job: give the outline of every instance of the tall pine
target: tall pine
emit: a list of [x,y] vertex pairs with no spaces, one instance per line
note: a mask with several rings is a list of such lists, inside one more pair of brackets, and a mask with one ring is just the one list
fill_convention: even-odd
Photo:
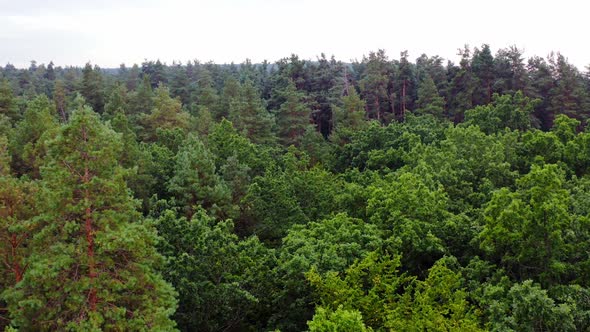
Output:
[[273,134],[274,119],[271,114],[267,111],[254,84],[250,81],[247,81],[241,85],[239,99],[233,101],[230,107],[229,114],[229,118],[236,128],[255,143],[272,143],[275,138]]
[[421,114],[431,114],[439,118],[443,118],[445,102],[444,98],[440,96],[435,83],[431,76],[429,74],[425,74],[424,78],[420,85],[418,89],[418,98],[416,102],[417,110],[416,108],[416,113]]
[[163,262],[155,249],[156,238],[155,231],[143,222],[124,180],[125,170],[118,165],[117,157],[121,148],[120,136],[103,124],[92,110],[87,107],[74,112],[69,123],[62,127],[57,137],[49,142],[49,155],[43,171],[44,185],[48,190],[47,205],[40,219],[41,229],[36,237],[29,267],[20,283],[5,295],[16,327],[23,330],[75,330],[94,331],[171,330],[175,325],[169,318],[175,309],[174,291],[153,269]]
[[285,101],[281,105],[276,116],[280,141],[287,146],[292,145],[299,146],[302,137],[306,129],[310,124],[310,119],[311,111],[307,106],[304,99],[306,94],[297,90],[293,81],[289,80],[287,87],[280,93],[283,97]]

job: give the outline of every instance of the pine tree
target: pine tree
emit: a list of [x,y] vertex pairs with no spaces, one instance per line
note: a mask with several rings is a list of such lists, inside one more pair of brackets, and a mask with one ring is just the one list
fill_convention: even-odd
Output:
[[457,72],[452,78],[448,93],[448,103],[450,116],[456,123],[462,121],[464,116],[464,112],[473,107],[473,95],[476,84],[476,79],[474,76],[470,65],[471,61],[470,50],[467,45],[461,50],[458,51],[462,58],[460,62],[460,66]]
[[119,163],[126,168],[131,168],[137,164],[140,157],[139,146],[137,142],[137,137],[131,126],[127,116],[120,109],[116,111],[110,123],[113,130],[121,135],[122,149],[121,154],[118,158]]
[[22,280],[23,274],[26,268],[26,259],[30,253],[30,247],[29,243],[33,226],[31,219],[35,214],[35,194],[38,189],[36,185],[25,178],[18,179],[12,176],[10,166],[10,156],[8,152],[8,141],[5,136],[0,136],[0,255],[2,262],[0,266],[0,287],[4,289],[12,287]]
[[161,84],[167,84],[168,82],[165,73],[164,68],[164,64],[158,59],[156,62],[152,61],[147,62],[143,62],[141,70],[143,75],[148,77],[150,82],[151,88],[155,88]]
[[211,153],[197,137],[193,135],[189,135],[176,156],[176,163],[174,169],[174,175],[170,181],[168,187],[170,192],[174,194],[177,199],[180,206],[185,212],[186,217],[190,219],[197,207],[201,207],[207,210],[210,214],[222,217],[234,216],[233,211],[228,208],[231,198],[231,193],[229,189],[216,172],[215,162]]
[[556,76],[556,86],[550,93],[549,111],[555,116],[560,114],[564,114],[580,120],[588,119],[590,103],[589,97],[582,77],[577,68],[570,64],[564,56],[558,53],[555,59],[551,58],[551,63]]
[[514,93],[521,90],[525,95],[530,96],[530,79],[523,61],[522,51],[514,46],[512,46],[506,49],[499,49],[494,60],[494,72],[497,80],[494,83],[494,90],[500,94],[505,94]]
[[[35,208],[38,201],[37,197],[38,186],[24,177],[19,179],[13,177],[10,171],[10,156],[8,152],[8,141],[5,136],[0,136],[0,289],[4,290],[11,289],[22,280],[23,275],[27,268],[27,260],[31,252],[30,242],[34,234],[35,224],[32,219],[36,213]],[[0,310],[0,328],[4,329],[10,320],[8,311]],[[5,303],[1,301],[0,304],[3,308]]]
[[13,91],[8,80],[4,79],[0,84],[0,114],[5,116],[9,118],[13,123],[20,118],[19,117],[16,99],[14,96]]
[[145,129],[144,138],[149,141],[153,141],[156,140],[158,130],[163,130],[167,129],[172,130],[177,128],[184,131],[188,128],[190,115],[182,110],[182,105],[180,100],[170,97],[168,88],[162,85],[155,90],[154,107],[151,111],[151,113],[142,117],[142,124]]
[[147,114],[152,110],[154,103],[153,99],[154,95],[150,82],[149,76],[144,75],[142,80],[140,84],[134,92],[130,95],[129,108],[129,114],[132,121],[136,120],[139,117],[143,114]]
[[471,65],[473,73],[479,81],[475,88],[473,97],[474,101],[474,105],[481,105],[490,103],[492,99],[493,89],[493,85],[495,78],[494,58],[493,57],[489,45],[483,44],[481,50],[476,48],[474,52]]
[[555,80],[553,77],[552,70],[545,60],[539,57],[534,57],[528,60],[528,71],[531,78],[531,95],[536,98],[538,98],[543,101],[535,110],[534,116],[537,119],[542,130],[549,130],[553,125],[553,121],[555,116],[550,109],[550,93],[554,88],[556,84]]
[[126,113],[127,111],[127,92],[125,86],[121,84],[117,83],[112,92],[106,105],[105,104],[105,109],[104,114],[106,118],[113,118],[117,112],[121,112]]
[[418,89],[418,99],[416,102],[416,114],[431,114],[438,118],[442,118],[444,113],[445,99],[439,95],[437,88],[432,77],[428,74],[426,74]]
[[197,103],[199,110],[204,107],[208,108],[208,109],[213,112],[218,103],[219,96],[218,98],[217,92],[214,87],[214,83],[212,79],[211,74],[207,69],[201,71],[200,76],[198,82],[198,88]]
[[223,118],[229,119],[231,107],[237,105],[239,99],[240,93],[240,83],[234,77],[230,76],[225,79],[222,94],[220,100],[220,105],[213,114],[216,120],[220,120]]
[[56,77],[54,66],[54,64],[51,60],[47,67],[46,71],[43,77],[49,81],[53,81],[57,78]]
[[416,94],[416,83],[413,65],[408,60],[408,51],[403,51],[400,55],[399,67],[398,69],[397,82],[399,101],[399,107],[398,118],[403,120],[407,111],[413,109],[413,104]]
[[276,114],[279,138],[282,144],[286,146],[292,145],[299,146],[302,137],[307,127],[310,126],[310,119],[311,111],[306,105],[304,100],[305,94],[297,90],[293,81],[289,79],[289,83],[285,90],[281,91],[284,100]]
[[104,91],[103,80],[100,68],[97,66],[92,67],[90,63],[87,63],[84,68],[82,72],[82,85],[80,91],[88,103],[96,113],[102,114],[104,107]]
[[334,107],[334,127],[335,131],[339,131],[344,128],[349,128],[354,130],[361,129],[368,123],[365,120],[365,110],[366,106],[365,101],[361,99],[355,88],[350,85],[346,92],[346,95],[341,98],[342,107]]
[[361,94],[366,102],[367,113],[367,117],[371,119],[376,119],[380,121],[384,121],[385,112],[393,112],[393,106],[394,94],[390,90],[390,81],[392,74],[392,69],[389,61],[383,50],[379,50],[377,53],[371,52],[368,59],[362,59],[366,64],[366,69],[359,83]]
[[22,280],[14,290],[4,293],[13,317],[13,323],[21,330],[171,330],[175,324],[169,319],[175,308],[174,291],[153,269],[163,261],[155,250],[156,236],[153,230],[142,221],[124,181],[124,170],[116,163],[121,146],[119,136],[100,121],[89,107],[73,112],[69,123],[62,127],[58,136],[49,143],[49,154],[43,173],[45,186],[51,194],[47,196],[48,201],[40,220],[42,227],[35,239],[35,244],[29,267]]
[[53,103],[44,95],[37,97],[28,103],[23,119],[16,124],[11,140],[11,148],[13,155],[12,166],[16,173],[20,175],[26,174],[33,178],[40,178],[39,168],[46,153],[44,141],[53,136],[58,127],[58,123],[54,116],[55,110]]
[[443,65],[443,59],[438,56],[429,57],[423,53],[419,58],[416,59],[416,76],[419,83],[424,80],[426,74],[430,75],[434,81],[440,95],[444,95],[448,87],[447,75],[447,71]]
[[170,87],[170,91],[172,96],[180,98],[181,102],[185,105],[189,105],[190,101],[189,80],[187,73],[185,69],[180,62],[179,64],[174,64],[171,68],[171,77],[169,85]]
[[62,80],[56,80],[54,86],[53,100],[55,105],[56,110],[60,118],[63,123],[67,122],[68,117],[66,109],[66,94],[65,85]]
[[132,91],[136,90],[139,84],[140,78],[140,70],[138,65],[134,64],[130,70],[128,72],[126,76],[125,83],[126,86],[128,91]]
[[194,120],[192,126],[192,130],[196,131],[203,139],[206,139],[214,123],[213,117],[211,111],[206,107],[201,107],[198,111],[197,116],[193,118]]
[[241,86],[239,99],[234,101],[230,106],[229,119],[240,132],[257,144],[266,143],[272,143],[275,138],[272,132],[274,121],[273,117],[265,108],[258,92],[251,81],[247,81]]

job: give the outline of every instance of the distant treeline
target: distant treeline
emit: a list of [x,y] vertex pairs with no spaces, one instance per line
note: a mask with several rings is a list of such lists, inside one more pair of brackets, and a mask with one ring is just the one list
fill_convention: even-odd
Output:
[[[211,88],[218,95],[222,94],[229,78],[253,84],[268,111],[278,110],[282,100],[277,94],[292,81],[297,90],[305,94],[305,103],[312,110],[311,119],[321,133],[327,136],[333,128],[334,106],[349,87],[354,87],[365,102],[366,117],[386,123],[403,119],[407,112],[430,113],[450,119],[457,123],[463,120],[465,110],[491,102],[494,94],[511,94],[519,90],[527,97],[541,99],[534,111],[534,126],[546,130],[550,129],[556,115],[563,114],[584,121],[590,112],[590,79],[588,73],[582,73],[561,54],[550,54],[546,59],[538,56],[524,59],[522,51],[515,47],[499,49],[494,56],[486,44],[480,47],[459,49],[461,59],[458,65],[437,56],[422,55],[412,62],[406,52],[402,52],[398,59],[391,59],[381,50],[370,53],[359,62],[343,63],[323,54],[315,60],[304,60],[295,55],[275,62],[228,64],[201,63],[197,61],[167,65],[159,61],[148,61],[128,67],[122,64],[119,69],[102,69],[89,63],[84,68],[70,67],[55,67],[52,63],[39,65],[33,60],[29,69],[18,69],[9,64],[0,68],[0,77],[8,80],[13,91],[18,96],[29,96],[42,93],[52,98],[57,84],[71,100],[77,91],[88,101],[96,112],[102,113],[114,88],[118,85],[124,86],[128,92],[137,92],[145,78],[153,89],[162,83],[168,87],[172,97],[178,97],[187,111],[195,112],[199,105],[208,102],[203,100],[202,91]],[[216,118],[226,115],[223,109],[211,109]]]

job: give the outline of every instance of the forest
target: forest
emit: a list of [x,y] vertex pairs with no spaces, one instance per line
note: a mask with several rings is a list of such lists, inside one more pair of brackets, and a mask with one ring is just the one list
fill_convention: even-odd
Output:
[[227,64],[194,61],[166,63],[150,60],[128,67],[102,68],[88,62],[83,68],[31,62],[30,68],[0,67],[0,330],[11,331],[582,331],[590,331],[590,125],[590,71],[582,72],[560,53],[525,59],[523,51],[513,46],[493,51],[487,44],[459,49],[460,63],[424,54],[412,61],[406,51],[393,58],[381,49],[351,63],[323,55],[308,60],[292,55],[274,62]]

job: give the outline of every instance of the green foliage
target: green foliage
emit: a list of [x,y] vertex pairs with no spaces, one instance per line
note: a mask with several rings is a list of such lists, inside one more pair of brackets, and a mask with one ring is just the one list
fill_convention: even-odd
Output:
[[154,106],[150,114],[144,115],[141,122],[142,122],[144,129],[143,135],[145,141],[155,141],[157,137],[157,130],[162,130],[167,129],[172,130],[177,128],[183,130],[188,129],[189,123],[189,114],[182,110],[182,106],[179,100],[170,97],[168,88],[164,86],[159,86],[155,91]]
[[207,210],[210,214],[222,217],[231,217],[235,216],[234,207],[231,206],[231,192],[225,183],[216,172],[214,160],[211,154],[200,140],[195,135],[190,135],[180,148],[175,158],[174,172],[167,189],[173,194],[182,210],[184,211],[187,218],[191,218],[197,208],[201,207]]
[[[0,289],[2,289],[0,304],[4,307],[4,293],[9,293],[22,278],[28,267],[28,259],[31,253],[31,241],[37,230],[34,218],[38,212],[37,207],[43,196],[38,194],[39,190],[38,184],[25,178],[18,179],[10,176],[9,159],[5,137],[0,137],[0,255],[1,259],[0,270]],[[10,312],[3,310],[0,314],[0,328],[4,329],[10,321]]]
[[444,220],[449,217],[446,207],[447,198],[442,188],[432,189],[416,175],[411,173],[403,173],[398,176],[387,179],[367,188],[370,192],[367,203],[367,213],[372,223],[384,231],[387,236],[391,238],[396,248],[408,262],[406,266],[411,267],[413,271],[420,271],[424,266],[428,267],[446,251],[439,236],[444,232]]
[[275,120],[272,116],[264,107],[258,91],[251,81],[246,81],[240,88],[238,97],[230,103],[229,119],[234,125],[236,129],[246,137],[258,144],[263,143],[272,143],[275,138],[272,132]]
[[233,127],[232,123],[224,119],[219,123],[214,125],[207,139],[208,146],[210,150],[215,158],[215,164],[217,168],[222,168],[227,159],[235,155],[239,162],[246,165],[252,170],[253,174],[262,174],[268,163],[270,158],[261,146],[253,144],[249,139],[239,134],[237,130]]
[[266,249],[255,237],[240,242],[236,235],[232,233],[233,225],[230,220],[217,222],[206,214],[203,210],[197,210],[190,221],[183,217],[178,218],[173,211],[168,210],[164,212],[157,222],[158,231],[164,239],[159,245],[167,260],[164,276],[173,285],[179,294],[180,305],[175,315],[175,319],[182,330],[218,331],[225,329],[242,329],[256,328],[249,319],[253,317],[258,319],[269,309],[264,297],[269,290],[267,278],[275,261],[273,251]]
[[318,307],[312,320],[308,322],[309,331],[314,332],[363,332],[372,331],[372,328],[367,328],[363,322],[362,316],[360,312],[352,310],[345,310],[340,307],[333,311],[327,310],[321,307]]
[[148,327],[165,330],[174,328],[174,322],[169,319],[175,308],[174,290],[152,269],[162,263],[161,257],[155,250],[156,236],[150,226],[142,222],[135,203],[130,197],[123,177],[124,171],[117,163],[116,157],[121,146],[118,135],[100,122],[96,114],[86,108],[73,113],[68,125],[62,127],[57,137],[49,142],[49,154],[42,173],[45,187],[49,190],[48,200],[39,221],[41,228],[35,240],[29,266],[22,281],[15,288],[3,293],[12,315],[14,325],[24,330],[82,330],[115,329],[132,330]]
[[157,60],[118,69],[63,67],[32,62],[30,68],[0,67],[0,330],[167,331],[177,328],[188,331],[473,331],[585,331],[590,329],[590,134],[587,125],[590,107],[590,79],[558,53],[545,58],[531,57],[525,65],[522,51],[512,47],[496,51],[485,44],[478,48],[462,47],[458,65],[423,53],[412,63],[407,52],[391,60],[382,49],[348,65],[322,54],[315,62],[293,55],[275,62],[220,65],[195,61],[167,65]]
[[310,123],[311,111],[304,102],[305,94],[297,90],[293,82],[289,80],[289,83],[285,89],[280,94],[285,101],[281,105],[276,114],[276,120],[278,128],[278,135],[282,144],[286,146],[292,145],[299,146],[301,142],[301,138],[305,132]]
[[13,123],[17,121],[21,117],[18,111],[16,98],[14,96],[13,91],[8,80],[4,79],[0,85],[0,114],[7,117]]
[[308,278],[316,290],[323,307],[333,310],[342,309],[360,312],[366,325],[376,330],[390,329],[395,330],[412,330],[421,331],[425,330],[456,331],[480,331],[471,307],[466,299],[467,294],[461,286],[462,280],[461,274],[452,270],[448,265],[453,263],[452,259],[441,259],[430,269],[426,280],[422,281],[399,272],[400,264],[400,256],[388,256],[378,252],[373,252],[364,259],[352,265],[341,278],[336,272],[322,276],[313,270],[308,274]]
[[420,85],[418,89],[418,98],[416,102],[416,106],[417,108],[415,112],[418,114],[430,114],[438,118],[442,118],[444,114],[445,99],[440,96],[434,81],[430,75],[426,75]]
[[375,225],[368,224],[359,219],[349,217],[344,212],[318,222],[311,222],[305,225],[294,225],[283,240],[283,244],[281,248],[281,261],[282,267],[290,271],[298,271],[301,275],[312,267],[322,273],[329,271],[342,271],[357,259],[362,258],[369,252],[378,249],[381,244],[381,233]]
[[128,114],[128,109],[127,102],[128,104],[127,90],[125,86],[121,84],[117,84],[114,88],[109,97],[108,101],[105,106],[104,111],[104,116],[107,118],[112,118],[119,112],[124,114]]
[[100,114],[102,114],[104,110],[104,105],[105,103],[103,79],[101,71],[99,67],[95,65],[93,68],[90,63],[86,63],[86,64],[82,72],[82,80],[81,85],[80,92],[87,102],[89,106],[91,106],[94,111]]
[[551,132],[556,134],[555,135],[559,138],[563,144],[566,144],[568,141],[573,140],[576,135],[576,128],[580,125],[580,121],[569,117],[565,115],[558,115],[555,119]]
[[197,105],[199,112],[205,109],[212,113],[219,103],[218,98],[217,91],[215,90],[210,72],[206,68],[200,72],[198,83]]
[[571,224],[571,217],[568,212],[570,200],[568,191],[563,188],[564,176],[556,165],[534,166],[530,173],[517,181],[518,189],[514,193],[507,189],[502,189],[496,192],[486,207],[483,215],[485,224],[479,236],[481,240],[480,246],[494,258],[499,260],[510,272],[521,280],[529,278],[534,278],[546,284],[557,279],[567,271],[566,256],[564,237]]
[[0,175],[2,176],[9,175],[11,172],[10,166],[11,158],[9,151],[8,140],[6,136],[0,135]]
[[531,128],[531,116],[537,104],[541,101],[537,99],[532,100],[524,95],[520,91],[512,95],[494,95],[492,103],[474,108],[465,112],[465,125],[477,125],[484,132],[488,134],[496,133],[508,128],[508,129],[524,131]]
[[288,228],[295,224],[304,224],[311,220],[319,220],[329,215],[334,209],[334,202],[335,196],[342,184],[335,180],[335,176],[319,167],[306,168],[309,162],[304,156],[302,160],[297,159],[296,154],[289,153],[284,156],[285,170],[276,165],[268,169],[265,174],[254,178],[243,201],[250,228],[264,241],[276,244],[285,235]]
[[360,170],[371,169],[382,169],[386,171],[394,170],[404,165],[404,156],[419,139],[416,135],[404,131],[403,125],[396,123],[392,123],[386,127],[382,127],[377,122],[372,122],[366,130],[360,131],[353,133],[350,142],[338,147],[335,152],[336,158],[333,168],[339,171],[349,168],[359,168]]
[[494,312],[487,327],[491,330],[496,331],[551,331],[555,330],[566,331],[576,331],[573,314],[573,308],[567,304],[557,304],[553,299],[548,296],[547,291],[535,284],[530,279],[511,287],[501,299],[493,302],[493,308]]
[[507,160],[507,153],[509,149],[499,140],[484,134],[476,127],[471,126],[466,128],[460,127],[450,127],[445,132],[445,138],[436,145],[430,145],[423,147],[418,146],[407,159],[416,174],[423,176],[430,176],[436,181],[441,183],[450,200],[449,210],[459,212],[471,212],[470,208],[477,208],[484,204],[489,198],[493,189],[512,185],[516,176]]
[[393,69],[383,49],[376,52],[371,52],[368,58],[363,60],[366,64],[365,74],[359,83],[361,94],[367,105],[367,117],[371,119],[375,119],[381,122],[385,120],[386,113],[391,112],[392,108],[391,102],[394,97],[390,89],[390,78]]
[[64,82],[61,80],[56,80],[54,85],[53,98],[54,103],[61,122],[64,123],[67,121],[68,116],[66,95],[66,90]]
[[277,311],[273,317],[279,327],[290,330],[301,329],[301,324],[311,317],[313,310],[310,286],[305,281],[304,274],[311,269],[322,275],[330,271],[342,272],[358,259],[362,259],[370,252],[379,248],[382,242],[379,230],[373,225],[365,223],[361,220],[349,217],[345,214],[338,214],[318,222],[311,222],[306,225],[294,225],[283,240],[283,244],[280,249],[279,264],[275,273],[279,291],[274,300]]
[[355,88],[351,86],[347,89],[346,95],[341,98],[342,106],[334,108],[334,120],[333,120],[336,133],[346,129],[346,128],[354,130],[362,129],[366,126],[365,115],[366,104],[360,97]]
[[154,104],[154,93],[151,86],[149,76],[144,74],[141,84],[129,95],[129,114],[132,120],[136,121],[135,120],[142,115],[148,113],[153,110]]
[[41,95],[28,103],[23,119],[17,123],[11,139],[11,150],[13,155],[12,162],[13,169],[18,170],[18,174],[26,174],[34,178],[39,178],[39,167],[46,153],[45,142],[54,135],[58,125],[54,116],[55,110],[53,103],[45,96]]

